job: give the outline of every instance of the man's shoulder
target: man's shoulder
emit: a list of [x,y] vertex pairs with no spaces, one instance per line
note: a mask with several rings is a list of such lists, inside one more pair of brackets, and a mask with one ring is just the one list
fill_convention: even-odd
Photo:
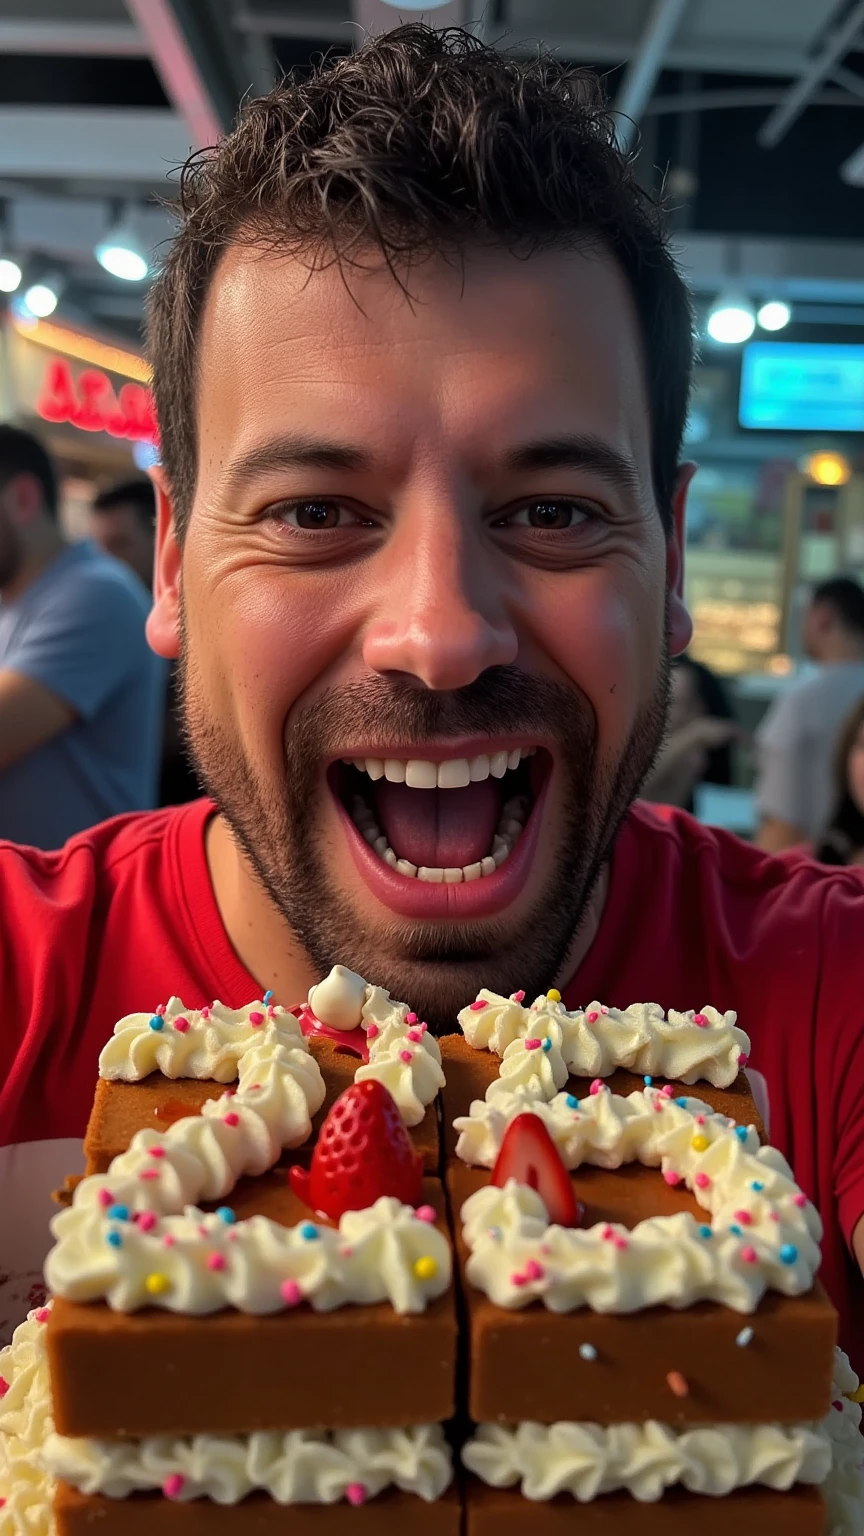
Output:
[[22,889],[28,887],[35,893],[41,891],[51,900],[55,900],[57,891],[65,887],[70,891],[89,888],[95,896],[101,887],[113,884],[127,870],[134,874],[135,868],[148,860],[161,857],[167,839],[182,820],[201,813],[201,801],[189,805],[115,817],[78,833],[60,849],[48,851],[7,841],[0,841],[0,901],[4,905]]

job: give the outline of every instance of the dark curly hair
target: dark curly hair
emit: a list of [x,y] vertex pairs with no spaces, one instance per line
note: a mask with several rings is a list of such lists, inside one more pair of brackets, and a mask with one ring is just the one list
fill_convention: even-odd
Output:
[[456,256],[471,241],[494,242],[523,255],[552,246],[602,245],[615,256],[630,287],[641,326],[652,427],[654,492],[665,528],[671,527],[672,498],[687,409],[693,350],[691,307],[686,289],[670,254],[659,210],[639,184],[616,142],[614,124],[597,77],[540,53],[533,61],[515,60],[458,29],[437,30],[413,23],[368,41],[353,55],[322,63],[307,79],[291,79],[245,106],[233,131],[216,146],[192,156],[182,171],[178,232],[149,298],[148,337],[163,456],[181,536],[193,501],[196,472],[196,348],[208,289],[221,256],[230,244],[249,244],[296,253],[313,263],[338,261],[344,269],[378,251],[404,286],[412,263],[437,254]]

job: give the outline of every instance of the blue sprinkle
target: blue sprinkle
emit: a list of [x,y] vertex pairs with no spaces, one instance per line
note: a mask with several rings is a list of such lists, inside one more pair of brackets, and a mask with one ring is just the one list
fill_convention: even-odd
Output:
[[646,1086],[651,1086],[653,1083],[653,1077],[650,1075],[645,1075],[643,1080]]
[[543,1051],[547,1053],[551,1050],[552,1046],[552,1042],[550,1038],[545,1038],[542,1044]]
[[747,1141],[748,1134],[747,1127],[741,1125],[735,1126],[735,1135],[742,1143]]
[[311,1241],[319,1239],[319,1231],[315,1224],[308,1222],[304,1222],[298,1228],[300,1235],[304,1240]]
[[782,1263],[788,1265],[794,1264],[798,1258],[798,1250],[796,1246],[791,1244],[787,1244],[780,1248],[779,1256]]
[[729,1232],[734,1236],[739,1237],[742,1235],[742,1231],[740,1227],[736,1224],[732,1224],[729,1228]]
[[568,1093],[565,1100],[567,1107],[572,1110],[577,1110],[579,1106],[579,1101],[577,1097]]
[[678,1097],[675,1101],[678,1106],[683,1108],[687,1108],[687,1101],[686,1097]]
[[153,1015],[149,1020],[149,1028],[154,1031],[158,1032],[164,1030],[164,1019],[158,1015]]
[[116,1230],[112,1230],[107,1235],[106,1241],[110,1246],[117,1248],[121,1246],[123,1241],[121,1233]]
[[736,1345],[743,1348],[749,1346],[754,1336],[754,1331],[752,1327],[748,1326],[740,1331],[736,1337]]
[[269,989],[264,993],[263,1001],[265,1005],[269,1005],[272,999],[273,995],[273,991]]
[[236,1219],[234,1211],[230,1207],[222,1206],[217,1209],[215,1213],[220,1220],[227,1225],[233,1224]]
[[705,1240],[709,1239],[713,1236],[712,1228],[706,1225],[703,1225],[698,1228],[698,1235]]
[[761,1193],[764,1188],[764,1182],[756,1180],[751,1183],[751,1188],[754,1192]]
[[106,1212],[107,1217],[112,1220],[123,1221],[128,1221],[129,1217],[128,1207],[122,1204],[113,1204]]

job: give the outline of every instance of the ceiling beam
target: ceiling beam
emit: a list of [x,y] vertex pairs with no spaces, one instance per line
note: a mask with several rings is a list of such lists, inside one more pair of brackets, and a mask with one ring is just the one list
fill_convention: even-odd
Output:
[[672,41],[687,7],[688,0],[654,0],[636,52],[628,63],[615,105],[619,141],[626,150],[636,137],[638,125],[652,94]]
[[163,184],[170,172],[183,162],[189,152],[189,134],[181,119],[171,111],[160,109],[0,106],[0,176],[121,182],[128,183]]
[[138,57],[147,55],[147,45],[137,28],[128,22],[104,23],[73,20],[15,20],[4,18],[0,20],[0,53],[39,56]]
[[809,103],[814,93],[833,72],[853,46],[864,26],[864,0],[857,0],[842,23],[816,53],[786,93],[783,100],[768,116],[758,132],[758,143],[765,148],[775,148]]

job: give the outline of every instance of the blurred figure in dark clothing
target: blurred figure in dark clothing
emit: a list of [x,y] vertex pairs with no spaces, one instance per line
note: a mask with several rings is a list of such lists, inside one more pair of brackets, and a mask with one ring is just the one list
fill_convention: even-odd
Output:
[[659,758],[642,792],[644,798],[655,802],[677,806],[692,812],[696,787],[702,783],[728,785],[732,783],[732,745],[740,733],[728,695],[718,677],[706,666],[685,653],[672,664],[671,695],[667,736]]
[[832,816],[815,850],[815,857],[821,862],[834,865],[864,865],[864,698],[862,698],[848,717],[838,741],[835,763],[836,799]]
[[[91,539],[107,553],[127,565],[143,582],[149,592],[152,588],[155,539],[155,495],[150,479],[139,477],[117,483],[100,492],[93,501],[89,531]],[[186,758],[179,721],[176,673],[172,667],[168,687],[159,791],[159,805],[181,804],[197,797],[201,791]]]

